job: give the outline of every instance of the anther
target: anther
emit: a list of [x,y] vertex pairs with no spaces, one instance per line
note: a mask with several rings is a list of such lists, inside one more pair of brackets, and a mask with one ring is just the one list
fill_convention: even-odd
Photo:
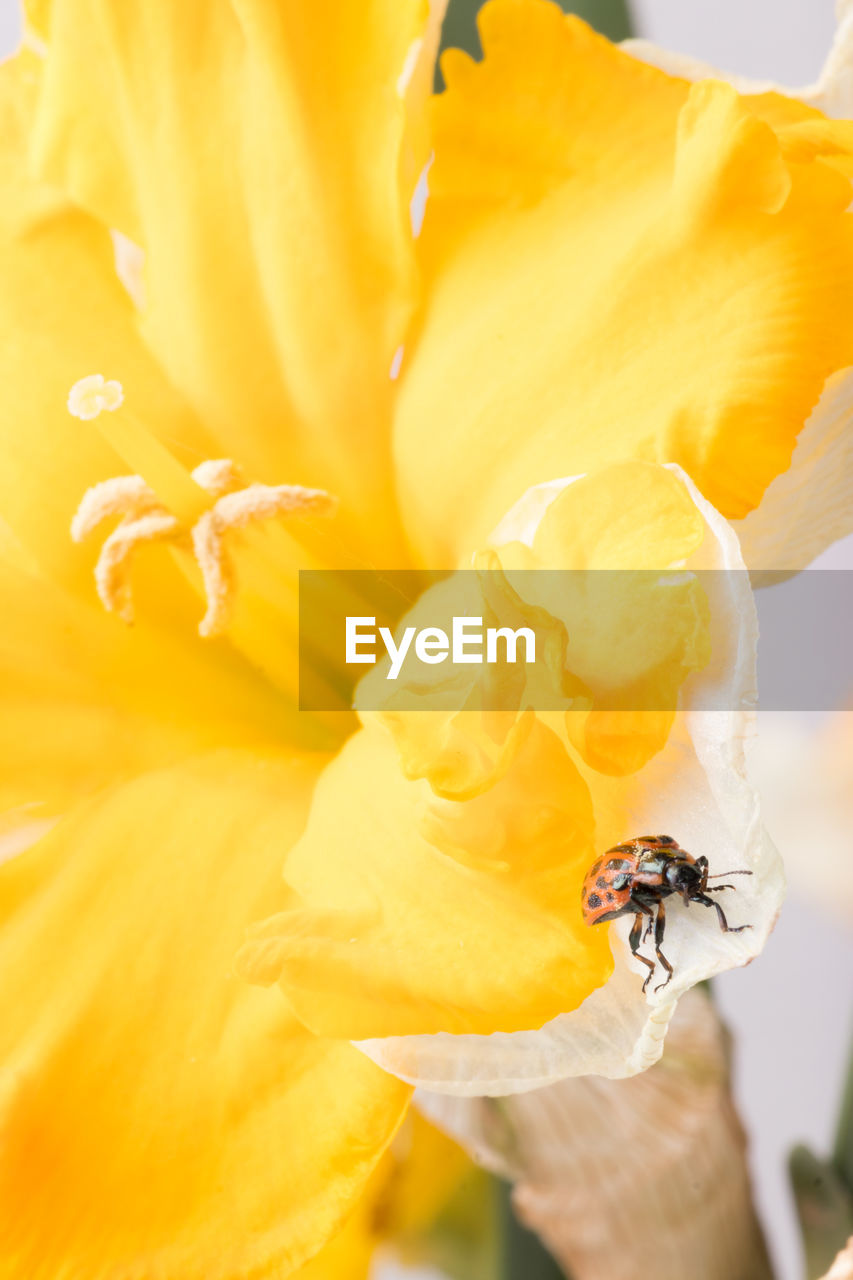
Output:
[[140,476],[119,476],[97,484],[85,493],[71,522],[71,536],[73,541],[80,542],[107,518],[119,515],[126,518],[134,518],[155,510],[161,505],[153,491]]
[[[199,626],[200,635],[207,637],[221,633],[227,624],[235,588],[235,576],[223,543],[225,532],[284,515],[330,515],[337,501],[325,491],[293,485],[246,484],[237,466],[229,458],[202,462],[186,479],[187,483],[216,500],[210,508],[186,520],[170,509],[155,490],[139,475],[118,476],[93,486],[84,495],[71,523],[71,537],[78,543],[108,518],[120,516],[120,523],[104,542],[95,570],[97,592],[106,609],[129,623],[134,619],[129,574],[133,554],[141,544],[164,540],[192,550],[202,574],[207,610]],[[75,416],[87,419],[121,405],[122,393],[120,383],[107,383],[99,374],[78,381],[69,393],[68,408]]]
[[104,542],[95,570],[96,585],[99,597],[107,610],[115,613],[128,624],[133,623],[134,613],[129,577],[131,557],[141,544],[174,539],[179,530],[178,522],[174,516],[162,511],[155,511],[134,520],[123,521]]
[[[225,532],[280,515],[331,515],[336,505],[335,501],[326,491],[309,489],[298,486],[251,484],[244,488],[229,492],[219,499],[211,510],[200,517],[192,531],[193,549],[203,577],[208,605],[207,611],[199,626],[200,635],[207,637],[219,634],[227,625],[230,601],[233,597],[233,572],[223,546],[223,536]],[[197,468],[194,477],[201,483]]]

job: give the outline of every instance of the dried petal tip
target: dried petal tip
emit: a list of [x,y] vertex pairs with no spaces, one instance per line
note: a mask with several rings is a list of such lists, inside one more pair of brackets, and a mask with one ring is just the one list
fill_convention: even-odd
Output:
[[104,410],[113,411],[120,407],[124,398],[121,383],[115,380],[106,381],[102,374],[93,374],[80,379],[70,389],[67,400],[67,407],[70,414],[82,420],[90,420],[95,418]]

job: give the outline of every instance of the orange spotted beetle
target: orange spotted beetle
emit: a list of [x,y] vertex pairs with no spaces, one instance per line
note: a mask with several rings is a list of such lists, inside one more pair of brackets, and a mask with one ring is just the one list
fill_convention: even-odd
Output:
[[649,970],[643,985],[644,993],[655,970],[655,962],[639,953],[644,916],[647,920],[645,938],[654,930],[655,955],[667,974],[665,981],[656,987],[656,991],[667,985],[672,978],[673,968],[661,951],[666,921],[664,898],[677,892],[687,906],[691,901],[715,908],[722,931],[736,933],[752,927],[748,924],[732,928],[719,904],[706,894],[736,887],[728,884],[708,887],[708,880],[731,875],[752,875],[747,869],[710,876],[707,857],[692,858],[670,835],[637,837],[614,846],[595,862],[586,875],[582,891],[582,906],[585,923],[591,926],[633,913],[635,917],[629,936],[631,951]]

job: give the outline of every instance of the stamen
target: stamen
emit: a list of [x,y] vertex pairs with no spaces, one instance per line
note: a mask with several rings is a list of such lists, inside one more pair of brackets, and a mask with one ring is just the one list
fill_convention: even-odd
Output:
[[[167,510],[171,511],[183,524],[190,525],[209,505],[209,499],[185,468],[143,423],[139,421],[126,408],[119,414],[112,413],[123,403],[123,388],[118,381],[106,382],[101,374],[84,377],[72,387],[68,397],[68,409],[73,416],[87,420],[98,419],[97,428],[109,445],[126,461],[133,473],[142,476]],[[103,410],[109,410],[109,418],[104,417]]]
[[221,633],[227,625],[233,593],[233,570],[226,556],[223,545],[223,534],[230,529],[239,528],[282,514],[331,514],[337,503],[326,491],[308,489],[297,486],[272,486],[252,484],[240,490],[228,493],[217,501],[213,508],[199,519],[192,530],[194,552],[204,580],[208,609],[199,626],[200,635],[208,637]]
[[[106,609],[130,623],[134,617],[129,573],[133,554],[141,544],[162,541],[192,548],[201,573],[208,608],[198,628],[202,636],[214,636],[226,628],[235,587],[235,575],[222,544],[225,532],[282,515],[332,514],[337,501],[325,491],[293,485],[246,484],[237,466],[230,459],[208,460],[197,466],[190,476],[142,426],[131,420],[125,424],[125,438],[150,460],[161,463],[164,454],[174,469],[157,491],[140,475],[118,476],[93,486],[84,495],[71,523],[71,537],[78,543],[109,517],[120,517],[120,523],[104,542],[95,570],[97,592]],[[92,375],[75,384],[68,396],[69,412],[88,420],[120,406],[123,397],[120,383],[106,383],[101,375]],[[209,510],[200,510],[197,498],[181,503],[183,510],[170,510],[163,500],[165,487],[187,497],[182,484],[174,484],[177,475],[196,493],[217,499]]]
[[157,497],[141,477],[128,475],[111,478],[92,487],[85,494],[71,522],[71,538],[77,544],[107,518],[119,515],[128,518],[135,518],[160,506]]
[[236,491],[245,486],[245,481],[239,468],[229,459],[205,460],[193,470],[192,477],[205,491],[217,497]]
[[106,610],[117,613],[128,625],[134,621],[134,611],[129,577],[131,557],[141,544],[174,539],[179,530],[179,524],[175,517],[163,511],[154,511],[135,520],[122,522],[104,542],[95,570],[95,577],[98,594]]

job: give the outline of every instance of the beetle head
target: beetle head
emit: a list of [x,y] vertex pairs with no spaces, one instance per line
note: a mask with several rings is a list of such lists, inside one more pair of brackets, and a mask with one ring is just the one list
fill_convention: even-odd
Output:
[[673,859],[666,869],[665,878],[672,890],[680,894],[686,903],[697,893],[701,891],[702,871],[694,862],[680,859]]

